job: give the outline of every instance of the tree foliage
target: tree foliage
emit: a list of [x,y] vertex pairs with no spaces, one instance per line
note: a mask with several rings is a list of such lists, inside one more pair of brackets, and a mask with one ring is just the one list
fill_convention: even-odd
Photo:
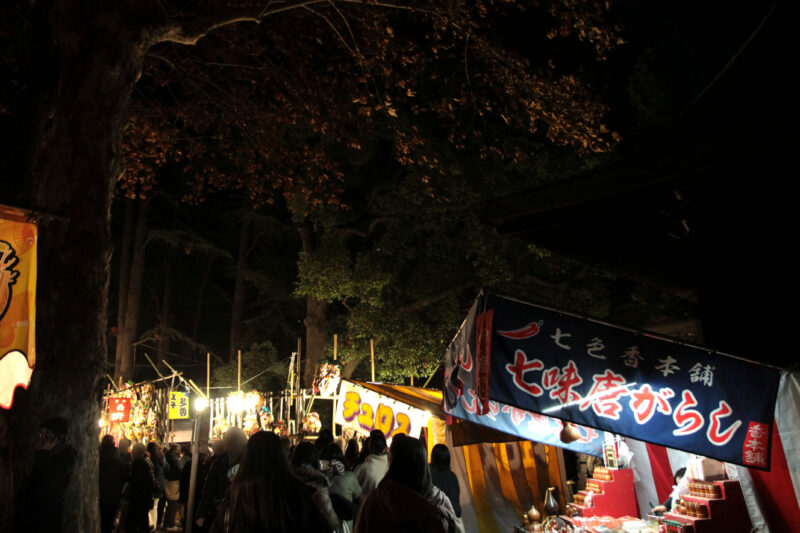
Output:
[[[255,343],[242,352],[242,364],[241,368],[242,390],[256,390],[264,392],[272,391],[277,392],[283,389],[286,384],[288,368],[288,360],[281,359],[272,343],[266,341],[259,343]],[[238,375],[238,361],[233,361],[216,367],[212,374],[212,385],[216,387],[223,387],[223,393],[236,390]]]
[[[160,181],[179,178],[182,200],[199,204],[221,191],[242,190],[255,208],[288,213],[284,225],[311,228],[312,245],[298,255],[295,295],[336,304],[327,314],[332,326],[345,328],[344,349],[362,353],[367,338],[378,337],[386,372],[408,371],[409,363],[424,374],[440,354],[464,302],[477,288],[513,278],[507,259],[512,250],[473,213],[476,202],[525,187],[555,171],[564,160],[610,151],[620,138],[603,124],[607,109],[584,75],[585,67],[603,60],[622,41],[618,28],[608,22],[606,4],[571,0],[536,2],[484,0],[411,2],[401,5],[347,1],[307,2],[281,14],[281,24],[247,24],[219,28],[191,49],[167,42],[152,48],[136,91],[124,145],[126,172],[120,184],[125,195],[150,194]],[[267,287],[270,277],[263,264],[248,271],[247,283]]]

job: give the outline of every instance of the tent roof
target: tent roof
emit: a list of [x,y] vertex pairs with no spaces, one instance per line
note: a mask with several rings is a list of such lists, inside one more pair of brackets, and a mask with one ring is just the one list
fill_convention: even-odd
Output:
[[421,410],[430,412],[434,416],[441,418],[445,418],[445,414],[442,408],[442,392],[438,390],[433,390],[401,385],[394,385],[379,383],[362,382],[353,380],[348,380],[350,382]]
[[[346,380],[355,384],[392,399],[422,410],[430,412],[433,416],[443,419],[447,416],[442,407],[443,401],[442,391],[402,385],[395,385],[379,383],[362,382],[353,380]],[[451,426],[453,443],[456,446],[478,443],[486,443],[513,442],[525,439],[490,428],[455,418]]]

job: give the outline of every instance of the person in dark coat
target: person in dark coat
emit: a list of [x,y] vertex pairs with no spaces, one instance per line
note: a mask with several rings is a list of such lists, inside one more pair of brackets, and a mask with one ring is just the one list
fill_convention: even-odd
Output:
[[390,465],[387,473],[376,489],[369,494],[359,510],[355,525],[355,533],[404,533],[412,531],[418,533],[464,533],[464,528],[460,519],[456,516],[448,497],[431,482],[427,453],[424,443],[418,439],[406,436],[395,435],[390,452]]
[[128,476],[129,467],[127,462],[122,458],[114,444],[114,438],[110,435],[105,435],[101,441],[99,453],[99,501],[101,525],[101,533],[112,533],[114,521],[121,499],[122,491]]
[[450,465],[451,459],[449,450],[447,446],[443,444],[436,444],[431,451],[431,456],[430,471],[433,484],[441,490],[449,499],[457,517],[461,518],[462,512],[460,505],[460,489],[457,476],[450,469]]
[[166,501],[164,497],[164,491],[166,482],[165,473],[167,465],[164,453],[161,447],[158,443],[152,441],[147,444],[147,450],[152,464],[157,487],[153,494],[155,504],[150,514],[150,522],[155,525],[156,529],[160,528],[162,521]]
[[311,490],[301,481],[292,475],[280,437],[271,432],[259,431],[252,436],[247,444],[238,472],[230,486],[229,495],[213,523],[210,533],[253,533],[257,532],[330,533],[332,529],[318,511],[312,501]]
[[147,456],[147,451],[144,445],[140,443],[134,446],[132,452],[132,462],[128,488],[126,492],[128,503],[128,512],[126,522],[126,533],[150,533],[148,512],[154,507],[153,495],[158,489],[151,461]]
[[180,446],[174,444],[170,446],[165,455],[166,464],[164,497],[166,501],[166,507],[164,512],[163,527],[168,529],[175,528],[176,518],[180,506],[179,497],[179,490],[181,474],[180,453]]
[[[196,476],[196,485],[194,497],[194,507],[196,510],[202,490],[204,481],[208,473],[210,460],[210,456],[208,452],[201,452],[198,456],[198,464]],[[192,462],[191,455],[189,461],[185,463],[181,474],[179,494],[179,499],[183,509],[182,514],[184,517],[188,511],[188,505]]]
[[30,475],[20,494],[16,510],[15,531],[27,533],[33,531],[46,531],[50,533],[61,533],[64,497],[74,471],[76,452],[66,439],[69,431],[69,423],[64,417],[55,417],[42,422],[40,434],[40,448],[35,452]]
[[132,443],[128,438],[123,437],[119,440],[118,447],[118,452],[121,458],[126,461],[129,466],[132,460],[131,457],[130,448]]
[[331,529],[339,531],[342,525],[334,507],[329,490],[329,480],[319,469],[320,464],[315,445],[307,441],[298,443],[293,453],[291,464],[291,471],[295,476],[306,484],[312,492],[312,498],[319,511],[328,523]]
[[346,459],[346,466],[348,470],[353,471],[359,463],[359,447],[358,442],[356,437],[352,437],[348,442],[346,446],[344,454]]
[[223,441],[225,453],[211,463],[204,485],[196,517],[196,523],[201,531],[207,531],[215,517],[219,506],[225,499],[227,490],[238,470],[241,457],[247,443],[247,439],[244,433],[240,428],[232,427],[225,434]]

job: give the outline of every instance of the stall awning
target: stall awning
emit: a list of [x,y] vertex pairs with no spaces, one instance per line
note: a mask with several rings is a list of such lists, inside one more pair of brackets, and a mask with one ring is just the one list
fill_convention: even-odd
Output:
[[426,411],[439,418],[444,418],[445,414],[442,409],[442,392],[438,390],[425,389],[417,387],[377,383],[363,382],[352,380],[346,380],[355,384],[415,408]]
[[[492,413],[492,403],[547,416],[753,468],[768,469],[774,408],[780,375],[778,370],[696,347],[501,296],[481,295],[447,353],[446,367],[445,409],[456,409],[466,401],[481,417]],[[744,391],[759,391],[755,396]]]

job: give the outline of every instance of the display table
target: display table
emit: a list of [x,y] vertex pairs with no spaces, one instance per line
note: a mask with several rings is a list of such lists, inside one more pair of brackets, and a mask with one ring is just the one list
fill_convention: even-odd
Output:
[[[610,473],[611,480],[593,478],[587,482],[587,487],[591,485],[601,489],[598,493],[593,493],[591,506],[582,505],[577,503],[572,503],[578,511],[579,516],[585,517],[602,516],[620,517],[625,516],[639,517],[639,513],[634,484],[633,469],[609,469],[604,472]],[[582,500],[588,494],[589,490],[582,490],[577,493],[581,496],[577,499]]]
[[751,530],[752,526],[740,485],[738,480],[725,480],[713,482],[720,488],[720,498],[710,498],[687,495],[683,497],[686,501],[697,503],[706,507],[708,518],[700,518],[688,516],[674,512],[664,513],[664,518],[678,522],[691,527],[694,533],[714,533],[718,532],[733,533],[747,533]]

